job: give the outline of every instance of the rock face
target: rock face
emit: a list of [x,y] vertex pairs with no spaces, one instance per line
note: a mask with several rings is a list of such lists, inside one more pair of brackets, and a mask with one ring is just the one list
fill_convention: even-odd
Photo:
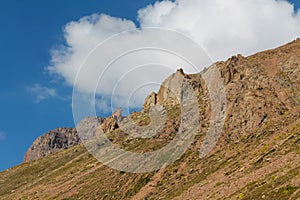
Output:
[[99,126],[103,123],[104,119],[99,117],[87,117],[79,123],[78,123],[76,127],[78,136],[79,136],[82,141],[84,141],[92,139],[96,136],[97,131],[96,131]]
[[227,98],[227,117],[225,126],[225,130],[228,141],[237,141],[242,137],[246,137],[253,134],[255,130],[272,121],[282,116],[287,112],[299,108],[299,75],[300,58],[299,49],[299,40],[273,50],[262,52],[246,58],[240,55],[234,56],[226,61],[216,63],[224,80]]
[[146,97],[144,104],[144,111],[148,112],[150,108],[154,106],[155,104],[156,106],[157,100],[157,94],[154,92],[151,93],[151,94]]
[[24,162],[28,162],[29,161],[38,159],[67,148],[73,146],[74,146],[80,143],[80,139],[77,134],[77,132],[75,128],[57,128],[57,129],[50,131],[36,139],[26,153],[24,157]]
[[185,77],[185,75],[182,69],[178,69],[175,74],[172,75],[163,82],[157,95],[157,104],[160,105],[169,106],[173,106],[180,103],[180,99],[182,90],[182,84]]
[[[38,159],[49,155],[68,148],[75,146],[79,144],[84,140],[94,137],[95,131],[88,131],[90,130],[94,130],[103,123],[103,119],[99,117],[87,117],[78,124],[76,128],[58,128],[48,132],[41,136],[36,139],[26,153],[23,160],[25,162]],[[85,134],[79,135],[77,130]]]
[[155,105],[161,105],[159,106],[169,107],[174,106],[180,104],[181,99],[183,94],[188,96],[191,94],[187,94],[183,92],[187,92],[183,89],[183,83],[184,81],[188,82],[189,86],[190,84],[194,90],[194,94],[198,97],[199,97],[205,93],[206,93],[204,89],[205,87],[205,83],[203,79],[201,78],[201,74],[185,74],[183,70],[184,69],[178,69],[176,72],[169,77],[162,83],[160,88],[157,94],[153,92],[148,96],[146,97],[143,110],[145,111],[149,111],[149,109]]
[[101,125],[101,128],[104,133],[106,133],[114,130],[118,128],[121,122],[122,118],[122,110],[120,107],[119,109],[115,111],[112,115],[112,116],[106,118]]
[[88,117],[84,119],[79,123],[78,123],[76,128],[58,128],[54,130],[48,132],[41,136],[36,139],[28,150],[25,154],[23,161],[27,162],[41,158],[57,152],[77,145],[81,143],[86,140],[92,139],[98,133],[97,128],[101,126],[102,133],[106,133],[114,130],[118,128],[121,122],[122,118],[122,109],[120,108],[114,112],[111,116],[106,118],[106,119],[98,117]]

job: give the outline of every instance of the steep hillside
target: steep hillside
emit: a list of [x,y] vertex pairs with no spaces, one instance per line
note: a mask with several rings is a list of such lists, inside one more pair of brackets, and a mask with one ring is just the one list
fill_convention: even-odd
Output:
[[[180,159],[168,166],[154,172],[137,174],[118,171],[105,166],[96,160],[81,144],[34,161],[27,162],[0,173],[0,199],[155,199],[250,199],[300,199],[300,38],[284,46],[248,57],[237,55],[223,62],[219,62],[214,65],[221,71],[220,75],[225,86],[226,97],[227,101],[225,123],[222,134],[213,150],[203,158],[199,159],[199,152],[209,126],[209,119],[212,114],[211,101],[207,86],[201,74],[187,75],[180,69],[163,83],[174,90],[172,94],[162,86],[157,94],[152,93],[146,99],[143,111],[132,113],[130,117],[141,126],[149,125],[150,120],[148,111],[155,105],[162,105],[166,107],[166,123],[154,138],[132,138],[118,128],[118,124],[121,119],[119,110],[115,115],[104,120],[102,124],[105,133],[112,142],[124,149],[136,152],[154,151],[168,144],[174,137],[180,126],[180,114],[179,103],[173,95],[183,90],[181,82],[186,81],[192,86],[198,100],[201,120],[200,126],[194,130],[197,134],[194,142]],[[128,117],[121,120],[129,120]]]

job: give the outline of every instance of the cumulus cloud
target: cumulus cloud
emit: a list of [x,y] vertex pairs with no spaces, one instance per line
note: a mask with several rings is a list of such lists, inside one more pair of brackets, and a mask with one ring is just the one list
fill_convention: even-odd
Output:
[[6,136],[4,132],[0,131],[0,141],[5,140]]
[[64,29],[64,38],[67,45],[61,45],[51,50],[52,59],[51,60],[51,66],[48,68],[50,72],[57,73],[61,75],[65,78],[68,83],[73,84],[75,78],[80,66],[85,58],[92,49],[98,44],[114,34],[127,30],[136,28],[135,24],[131,21],[110,16],[102,14],[93,14],[93,15],[84,17],[77,21],[73,21],[67,24]]
[[166,27],[184,32],[189,35],[205,48],[214,60],[223,60],[234,54],[240,53],[247,55],[263,50],[277,46],[296,38],[300,36],[300,14],[294,12],[294,6],[287,1],[281,0],[211,0],[178,0],[174,2],[166,1],[158,2],[143,9],[138,12],[142,27],[152,26],[159,27]]
[[36,84],[31,87],[28,87],[27,90],[32,94],[36,96],[36,98],[35,102],[38,103],[39,103],[44,100],[50,98],[52,98],[65,99],[57,93],[56,89],[43,86],[39,84]]
[[[167,52],[153,50],[132,52],[118,59],[107,67],[108,60],[113,60],[115,55],[125,53],[119,50],[129,48],[133,49],[143,44],[159,45],[167,41],[172,41],[173,47],[180,46],[182,50],[176,49],[185,55],[193,55],[193,48],[184,48],[184,42],[170,35],[149,34],[146,27],[159,27],[177,31],[191,38],[199,45],[204,48],[213,61],[223,60],[235,54],[240,53],[247,55],[283,44],[300,36],[300,13],[294,11],[294,6],[288,2],[283,0],[177,0],[173,1],[160,1],[139,10],[138,15],[138,20],[140,24],[136,25],[133,21],[101,14],[94,14],[69,23],[64,27],[64,35],[65,43],[51,50],[51,63],[48,69],[51,73],[57,74],[63,77],[69,85],[73,85],[77,76],[78,80],[74,88],[87,93],[95,93],[100,96],[97,103],[98,107],[105,111],[115,102],[114,108],[119,107],[132,107],[141,106],[146,95],[152,91],[158,89],[158,83],[162,82],[164,78],[180,67],[191,73],[196,72],[209,64],[207,57],[203,56],[203,61],[196,70],[190,64]],[[105,46],[105,40],[115,34],[128,30],[122,36]],[[103,42],[102,49],[90,56],[90,51]],[[88,62],[84,59],[89,55]],[[84,69],[80,66],[89,66]],[[43,99],[44,95],[39,98]]]

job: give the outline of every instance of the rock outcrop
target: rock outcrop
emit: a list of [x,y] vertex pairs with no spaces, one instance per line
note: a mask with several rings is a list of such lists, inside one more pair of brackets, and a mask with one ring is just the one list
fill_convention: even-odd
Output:
[[169,77],[163,82],[157,95],[157,104],[160,105],[169,106],[173,106],[179,104],[180,102],[181,95],[182,91],[182,87],[183,81],[186,75],[184,73],[182,69],[178,69],[174,74]]
[[29,161],[38,159],[67,148],[77,145],[81,142],[79,136],[78,138],[77,132],[75,128],[58,128],[56,129],[48,132],[41,136],[36,139],[26,153],[24,157],[24,162],[28,162]]
[[103,133],[106,133],[114,130],[118,128],[120,125],[122,118],[122,109],[120,108],[114,112],[111,116],[106,118],[101,125],[101,130],[102,128]]
[[178,69],[176,72],[169,77],[162,83],[160,88],[157,94],[153,92],[149,95],[146,97],[143,109],[145,111],[149,111],[149,109],[155,105],[158,105],[166,107],[171,107],[180,104],[182,96],[182,95],[186,95],[188,96],[191,94],[185,94],[186,90],[183,89],[183,82],[186,81],[193,89],[194,94],[199,98],[202,94],[206,95],[207,94],[205,90],[206,84],[204,80],[202,79],[201,74],[188,74],[184,73],[183,69]]
[[80,137],[81,141],[86,141],[95,138],[96,134],[98,134],[98,132],[96,131],[100,125],[104,122],[104,119],[99,117],[87,117],[77,124],[76,128],[78,136]]
[[146,97],[144,104],[143,110],[146,112],[148,112],[150,108],[154,106],[155,104],[156,106],[157,100],[157,94],[154,92],[151,93],[151,94]]
[[[68,148],[75,146],[79,144],[84,140],[90,139],[90,138],[94,137],[95,131],[87,131],[93,129],[98,128],[94,126],[98,126],[103,123],[103,119],[99,117],[87,117],[78,124],[76,128],[58,128],[48,132],[41,136],[36,139],[28,150],[25,154],[23,161],[26,162],[33,160],[36,160],[49,155]],[[85,134],[79,135],[77,130],[80,130],[80,132]]]

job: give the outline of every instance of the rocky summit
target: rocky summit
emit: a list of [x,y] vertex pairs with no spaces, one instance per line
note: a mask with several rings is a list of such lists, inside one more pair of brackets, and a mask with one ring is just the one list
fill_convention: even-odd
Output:
[[26,162],[39,159],[62,150],[75,146],[81,143],[86,138],[84,137],[80,138],[77,130],[84,131],[88,130],[91,126],[95,124],[98,126],[103,123],[103,119],[99,117],[86,117],[82,122],[78,124],[76,128],[58,128],[50,131],[37,138],[25,154],[23,161]]
[[38,159],[54,153],[59,151],[79,144],[80,143],[80,139],[77,134],[77,132],[75,128],[57,128],[57,129],[50,131],[39,137],[35,140],[30,148],[29,148],[24,157],[24,162],[28,162],[29,161]]
[[[25,155],[26,162],[0,173],[0,199],[163,199],[194,200],[211,199],[257,199],[280,200],[288,199],[295,200],[300,199],[300,38],[283,46],[247,57],[240,55],[234,56],[225,61],[218,62],[202,72],[197,74],[185,74],[183,70],[179,70],[165,80],[157,93],[151,93],[146,99],[142,111],[133,113],[126,117],[121,116],[121,110],[116,111],[112,116],[105,119],[81,122],[80,130],[88,130],[93,126],[95,130],[102,129],[107,138],[118,147],[127,151],[139,153],[152,152],[160,149],[170,143],[176,136],[177,132],[187,127],[182,127],[181,122],[190,116],[184,116],[180,107],[182,100],[195,94],[197,101],[200,123],[192,130],[196,137],[189,147],[179,159],[169,165],[155,171],[142,173],[130,173],[110,168],[100,162],[86,150],[76,133],[76,129],[57,129],[42,136],[36,140]],[[141,137],[134,137],[122,129],[123,124],[131,120],[137,125],[145,127],[152,123],[151,114],[154,108],[159,110],[160,115],[166,119],[164,123],[153,137],[147,139],[142,133],[138,133]],[[223,87],[226,101],[218,106],[224,115],[212,122],[210,121],[215,115],[216,105],[223,99],[216,99],[220,94],[212,92],[210,88],[221,84],[212,76],[206,76],[213,69],[217,69],[219,78]],[[203,157],[199,157],[199,152],[206,140],[206,135],[213,125],[225,125],[220,127],[221,132],[219,137],[210,138],[209,142],[217,140],[216,144]],[[97,131],[87,135],[88,139],[97,136]],[[190,85],[193,91],[187,90],[186,85]]]

